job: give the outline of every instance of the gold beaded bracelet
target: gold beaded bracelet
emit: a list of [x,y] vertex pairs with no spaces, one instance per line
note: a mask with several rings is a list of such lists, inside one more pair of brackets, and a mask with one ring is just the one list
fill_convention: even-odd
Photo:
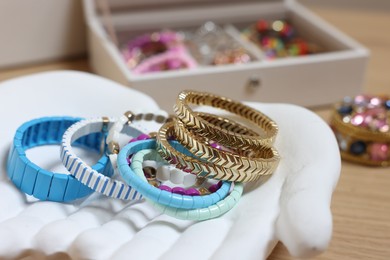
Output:
[[[179,95],[176,103],[174,107],[174,110],[177,116],[195,135],[212,140],[226,147],[234,147],[242,149],[253,148],[257,148],[263,146],[271,146],[273,143],[278,131],[278,128],[276,123],[264,114],[254,109],[239,102],[223,97],[208,93],[193,91],[182,91]],[[264,137],[242,134],[238,134],[223,128],[217,126],[197,116],[195,112],[187,105],[190,103],[200,105],[206,105],[226,110],[250,121],[264,131]]]
[[276,150],[271,147],[263,147],[262,155],[267,155],[267,158],[262,159],[261,158],[257,164],[252,160],[239,162],[234,161],[234,157],[228,158],[233,161],[226,160],[222,155],[212,163],[211,162],[194,157],[188,156],[179,151],[178,148],[182,148],[184,147],[177,142],[172,146],[168,140],[173,137],[175,139],[174,131],[175,133],[174,122],[168,122],[161,127],[157,135],[157,150],[163,158],[180,169],[188,171],[201,177],[213,178],[223,180],[242,182],[246,182],[258,180],[262,176],[272,174],[279,162],[279,156]]

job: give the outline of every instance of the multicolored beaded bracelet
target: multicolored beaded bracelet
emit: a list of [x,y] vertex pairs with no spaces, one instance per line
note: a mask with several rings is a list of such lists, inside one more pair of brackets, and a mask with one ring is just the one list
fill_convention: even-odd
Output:
[[[146,198],[148,198],[156,202],[166,206],[178,208],[189,209],[200,208],[207,207],[216,203],[226,197],[230,189],[231,183],[229,182],[224,182],[221,188],[220,188],[215,192],[209,195],[199,196],[190,196],[177,194],[163,190],[157,188],[144,181],[133,172],[129,166],[128,157],[144,149],[156,149],[156,142],[154,139],[146,140],[129,143],[118,153],[118,164],[119,172],[123,179],[130,185]],[[184,152],[189,153],[186,149],[176,142],[177,148],[180,149]]]
[[[235,206],[238,202],[242,194],[243,190],[243,183],[235,183],[229,194],[222,200],[210,206],[196,209],[180,209],[163,205],[157,202],[146,199],[147,200],[152,203],[152,205],[164,213],[168,215],[179,219],[199,221],[205,220],[218,217],[224,214]],[[162,159],[155,150],[150,149],[148,150],[142,150],[136,154],[137,160],[134,160],[131,167],[135,174],[145,182],[147,182],[142,170],[142,161],[145,159],[152,159],[157,160]]]
[[332,117],[330,124],[335,133],[339,146],[342,158],[354,162],[374,166],[390,166],[390,98],[386,96],[359,95],[353,98],[346,97],[341,103],[336,105]]

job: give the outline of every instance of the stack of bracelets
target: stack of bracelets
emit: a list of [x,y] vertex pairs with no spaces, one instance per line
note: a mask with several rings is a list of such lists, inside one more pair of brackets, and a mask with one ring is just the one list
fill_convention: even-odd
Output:
[[[128,112],[116,119],[107,117],[86,119],[67,117],[46,117],[27,122],[18,128],[8,157],[7,168],[9,179],[22,191],[38,199],[61,202],[68,202],[87,196],[94,191],[110,197],[125,200],[139,200],[144,198],[163,213],[180,219],[195,220],[204,220],[220,216],[234,207],[241,198],[244,182],[256,181],[273,173],[277,166],[280,158],[273,145],[278,129],[276,123],[260,112],[238,102],[208,93],[192,91],[183,91],[179,95],[174,107],[175,115],[145,113],[135,114]],[[70,174],[53,173],[39,167],[27,158],[25,151],[31,147],[61,143],[60,159]],[[225,110],[256,125],[260,131],[254,131],[247,127],[230,119],[206,113],[193,111],[188,104],[211,106]],[[101,159],[93,166],[89,166],[74,153],[73,146],[80,146],[98,153],[103,151]],[[161,125],[157,132],[144,133],[131,125],[148,121]],[[123,146],[119,140],[121,135],[127,136],[127,140]]]
[[331,126],[336,134],[342,158],[357,163],[373,166],[390,166],[390,98],[385,96],[378,96],[360,95],[353,98],[346,97],[341,103],[337,104],[334,110],[331,121]]

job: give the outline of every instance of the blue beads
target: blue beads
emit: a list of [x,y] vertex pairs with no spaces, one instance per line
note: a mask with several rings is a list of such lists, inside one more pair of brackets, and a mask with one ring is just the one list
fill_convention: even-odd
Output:
[[390,99],[386,101],[385,102],[384,104],[386,109],[389,110],[390,110]]
[[353,142],[350,146],[350,152],[355,155],[360,155],[365,153],[366,149],[366,144],[362,141],[355,141],[357,142]]
[[351,114],[353,110],[352,106],[348,105],[349,106],[342,106],[338,109],[338,113],[343,116]]

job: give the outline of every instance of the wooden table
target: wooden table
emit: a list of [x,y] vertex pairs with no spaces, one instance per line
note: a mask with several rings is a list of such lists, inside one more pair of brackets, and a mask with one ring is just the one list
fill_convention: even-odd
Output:
[[[343,162],[341,176],[332,201],[332,209],[334,220],[333,238],[327,251],[314,259],[390,259],[390,168],[385,169],[365,167]],[[363,10],[352,7],[339,9],[328,7],[312,7],[311,9],[344,32],[351,36],[371,50],[371,56],[364,91],[368,93],[378,94],[382,93],[390,95],[390,12],[376,9]],[[76,60],[61,61],[21,68],[0,71],[0,81],[14,77],[42,71],[68,69],[90,71],[87,60],[83,58]],[[273,260],[288,259],[293,259],[282,244],[279,244],[269,258]],[[323,108],[314,110],[327,121],[330,115],[330,108]]]

